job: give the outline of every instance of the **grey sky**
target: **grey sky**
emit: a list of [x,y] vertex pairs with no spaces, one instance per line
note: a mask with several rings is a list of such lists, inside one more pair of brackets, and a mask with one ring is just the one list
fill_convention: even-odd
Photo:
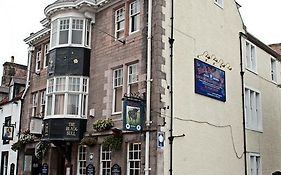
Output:
[[[13,0],[2,0],[0,7],[0,19],[1,23],[0,32],[0,40],[1,38],[0,47],[0,75],[2,75],[2,66],[5,61],[10,61],[11,55],[15,56],[15,62],[21,64],[27,65],[27,45],[23,41],[24,38],[28,37],[31,32],[36,32],[42,28],[40,22],[44,17],[44,8],[49,4],[56,0]],[[254,35],[266,44],[277,43],[281,42],[281,24],[279,21],[279,10],[281,6],[281,0],[236,0],[242,7],[240,10],[245,24],[246,24],[248,31]]]

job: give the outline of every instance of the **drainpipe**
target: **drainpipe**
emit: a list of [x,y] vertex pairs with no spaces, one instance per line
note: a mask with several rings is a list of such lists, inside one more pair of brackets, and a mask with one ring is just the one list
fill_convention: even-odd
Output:
[[[18,140],[20,139],[21,127],[21,122],[23,110],[24,103],[24,99],[28,89],[30,86],[30,80],[31,68],[32,54],[34,50],[34,47],[33,46],[29,46],[28,49],[28,61],[27,66],[28,64],[27,71],[27,76],[25,89],[22,96],[20,100],[21,101],[20,105],[21,105],[20,113],[20,117],[19,128]],[[16,174],[18,174],[19,168],[18,170],[19,162],[19,151],[17,151],[17,159]]]
[[171,18],[170,16],[171,24],[171,34],[169,39],[170,49],[170,62],[171,60],[170,67],[170,80],[171,78],[170,87],[170,101],[171,99],[170,106],[170,113],[171,111],[170,117],[171,115],[170,122],[170,134],[169,138],[170,150],[170,165],[169,174],[172,175],[173,173],[173,143],[174,139],[173,132],[173,45],[175,40],[174,37],[174,0],[171,0]]
[[28,49],[28,60],[27,75],[26,84],[25,89],[21,98],[23,100],[25,96],[30,85],[30,80],[31,68],[32,54],[34,50],[34,47],[33,46],[29,46]]
[[247,159],[246,155],[247,151],[246,142],[246,128],[245,124],[246,126],[245,116],[245,112],[244,105],[245,107],[245,102],[244,98],[245,100],[244,87],[244,77],[243,64],[242,45],[242,36],[245,36],[245,34],[241,32],[239,33],[240,47],[240,70],[242,89],[241,88],[242,94],[242,109],[243,125],[243,135],[244,139],[243,137],[244,147],[244,161],[245,171],[245,175],[247,175]]
[[[151,115],[150,117],[151,111],[151,54],[152,42],[151,44],[152,36],[152,0],[148,0],[148,18],[147,45],[147,83],[146,94],[147,92],[146,99],[146,106],[147,110],[146,111],[146,123],[147,129],[150,125],[151,121]],[[145,167],[144,172],[145,170],[145,175],[149,175],[149,171],[152,169],[149,166],[149,149],[150,143],[149,145],[150,138],[150,134],[149,130],[147,130],[145,136],[146,136],[145,147]]]

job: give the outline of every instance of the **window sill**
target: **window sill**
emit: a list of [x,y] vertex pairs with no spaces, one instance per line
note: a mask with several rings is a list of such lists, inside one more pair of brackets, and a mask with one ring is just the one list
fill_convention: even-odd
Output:
[[256,75],[258,75],[257,71],[255,70],[249,69],[251,68],[246,67],[245,69],[250,72]]
[[259,133],[263,133],[263,130],[261,129],[257,129],[246,127],[246,131],[247,130]]
[[121,112],[112,112],[111,116],[112,115],[119,115],[123,113]]
[[219,8],[224,9],[223,7],[224,6],[216,2],[213,3],[219,7]]

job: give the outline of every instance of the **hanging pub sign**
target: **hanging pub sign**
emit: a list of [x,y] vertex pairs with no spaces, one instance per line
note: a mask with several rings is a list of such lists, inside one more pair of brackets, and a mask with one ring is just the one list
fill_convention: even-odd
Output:
[[13,140],[14,126],[5,126],[4,124],[2,131],[2,140]]
[[225,71],[222,70],[204,62],[200,60],[196,59],[194,59],[195,81],[195,93],[210,97],[224,102],[226,101],[226,96],[225,77]]
[[141,99],[136,98],[124,97],[123,100],[123,112],[122,110],[123,116],[123,128],[127,130],[136,131],[140,131],[143,129],[144,113],[144,101]]

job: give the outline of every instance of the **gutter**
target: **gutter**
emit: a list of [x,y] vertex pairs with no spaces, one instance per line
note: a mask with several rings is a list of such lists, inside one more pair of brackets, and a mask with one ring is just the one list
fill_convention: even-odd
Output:
[[245,89],[244,82],[244,74],[245,72],[243,70],[243,64],[242,43],[242,36],[247,36],[244,33],[240,32],[239,33],[240,49],[240,69],[241,81],[242,89],[241,87],[242,97],[242,109],[243,125],[243,134],[244,150],[244,161],[245,171],[245,175],[247,175],[247,159],[246,152],[247,154],[246,139],[246,129],[245,112],[245,108],[244,110],[245,102],[244,98],[245,100],[244,87]]
[[[147,42],[147,86],[146,91],[147,95],[146,96],[146,109],[147,107],[146,114],[146,126],[149,127],[151,123],[151,81],[151,60],[152,36],[152,0],[148,0],[148,17]],[[150,149],[149,151],[150,145],[150,132],[148,129],[145,134],[146,138],[145,145],[145,167],[144,172],[145,170],[145,175],[149,175],[149,171],[152,169],[149,166],[149,155]]]

